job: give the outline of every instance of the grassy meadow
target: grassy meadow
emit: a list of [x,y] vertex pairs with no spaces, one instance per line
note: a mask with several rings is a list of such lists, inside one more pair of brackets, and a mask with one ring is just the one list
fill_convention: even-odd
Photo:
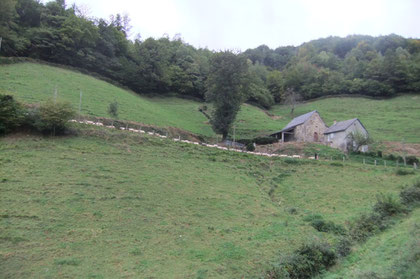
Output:
[[[64,99],[72,103],[77,110],[79,103],[80,89],[83,93],[81,114],[108,117],[107,112],[108,105],[115,100],[119,103],[119,118],[163,127],[175,127],[208,137],[215,137],[207,118],[198,109],[204,103],[173,97],[147,97],[138,95],[87,75],[56,67],[32,63],[20,63],[0,66],[0,93],[13,94],[17,99],[27,103],[38,103],[53,97],[56,86],[59,98]],[[420,143],[420,125],[416,119],[420,119],[420,95],[406,95],[391,99],[383,100],[375,100],[358,97],[336,97],[304,103],[298,106],[295,112],[295,116],[317,109],[328,126],[335,120],[339,121],[358,117],[376,141],[403,141],[413,143]],[[248,138],[268,134],[272,131],[277,131],[281,129],[292,119],[289,108],[281,105],[275,106],[267,112],[273,116],[269,117],[264,110],[244,103],[237,117],[235,124],[236,138]]]
[[[162,127],[177,127],[204,136],[211,137],[215,136],[207,119],[198,109],[203,103],[191,100],[172,97],[150,97],[140,96],[132,92],[125,90],[93,77],[61,68],[33,63],[20,63],[0,66],[0,93],[13,94],[17,99],[27,103],[38,103],[53,98],[55,89],[57,88],[59,98],[71,102],[77,110],[79,106],[80,92],[82,90],[82,106],[81,113],[85,115],[108,117],[107,110],[110,103],[115,101],[119,102],[119,118],[123,120],[129,120]],[[251,136],[266,131],[279,128],[278,121],[272,120],[262,111],[252,106],[245,105],[238,116],[237,122],[239,136]]]
[[414,180],[418,175],[397,176],[394,168],[366,166],[351,163],[333,164],[327,161],[299,160],[261,157],[234,153],[123,132],[79,126],[79,135],[60,138],[45,138],[36,136],[14,135],[0,139],[0,272],[4,278],[249,278],[257,276],[282,252],[291,251],[312,237],[331,238],[329,234],[318,232],[302,219],[309,214],[320,214],[326,219],[340,224],[370,209],[378,192],[397,194],[404,185]]
[[[355,118],[359,118],[375,141],[403,141],[411,143],[420,143],[420,95],[404,95],[395,98],[382,100],[376,100],[360,97],[337,97],[308,102],[298,105],[295,111],[295,115],[299,115],[316,109],[328,126],[331,126],[335,120],[340,121]],[[273,107],[269,112],[282,118],[281,123],[285,125],[291,120],[290,109],[285,106],[279,105]]]

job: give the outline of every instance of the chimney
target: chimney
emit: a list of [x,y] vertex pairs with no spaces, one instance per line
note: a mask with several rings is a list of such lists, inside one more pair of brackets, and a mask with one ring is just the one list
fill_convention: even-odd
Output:
[[334,126],[337,122],[335,119],[333,122],[333,124]]

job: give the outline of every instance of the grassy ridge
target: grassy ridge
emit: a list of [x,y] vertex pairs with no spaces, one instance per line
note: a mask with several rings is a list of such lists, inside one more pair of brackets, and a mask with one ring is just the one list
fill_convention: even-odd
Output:
[[249,274],[257,274],[280,251],[291,251],[307,239],[320,234],[301,219],[309,214],[320,213],[327,219],[340,223],[369,209],[377,192],[396,193],[402,184],[411,180],[413,176],[396,176],[393,169],[346,164],[342,167],[331,166],[329,162],[301,161],[263,158],[249,155],[232,153],[121,132],[98,129],[82,130],[83,135],[76,138],[48,139],[33,137],[12,137],[0,139],[0,216],[0,237],[1,273],[11,278],[34,277],[54,278],[63,276],[101,278],[129,277],[186,278],[236,278]]
[[[316,109],[328,126],[332,125],[334,120],[340,121],[355,118],[359,118],[374,139],[382,141],[402,141],[415,143],[420,142],[420,111],[420,95],[406,95],[391,99],[383,100],[375,100],[359,97],[344,97],[328,98],[306,103],[299,105],[295,111],[295,115],[299,115]],[[290,109],[284,106],[275,106],[269,112],[281,117],[280,122],[285,125],[291,120]]]

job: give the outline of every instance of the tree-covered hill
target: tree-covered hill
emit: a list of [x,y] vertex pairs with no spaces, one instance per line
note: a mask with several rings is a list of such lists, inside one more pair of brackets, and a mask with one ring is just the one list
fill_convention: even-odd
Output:
[[[106,20],[87,17],[76,5],[67,6],[64,0],[52,1],[44,4],[36,0],[1,0],[0,5],[0,36],[2,40],[0,55],[12,57],[23,56],[86,69],[111,79],[141,94],[155,93],[166,94],[173,92],[205,99],[209,69],[209,60],[216,53],[207,49],[198,49],[183,41],[179,36],[143,39],[138,35],[135,40],[131,40],[128,35],[130,28],[129,18],[117,14]],[[420,92],[420,39],[409,39],[393,34],[385,36],[375,37],[359,35],[354,35],[343,38],[331,37],[307,42],[297,47],[289,46],[272,49],[264,45],[251,49],[239,54],[248,58],[248,86],[245,94],[247,100],[266,107],[285,101],[287,92],[293,91],[300,94],[304,100],[326,95],[345,94],[360,94],[378,97],[390,97],[400,93]]]

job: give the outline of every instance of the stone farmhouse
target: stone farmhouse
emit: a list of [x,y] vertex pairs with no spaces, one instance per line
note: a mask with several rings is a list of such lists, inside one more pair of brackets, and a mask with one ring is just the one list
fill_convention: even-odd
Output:
[[[347,120],[335,123],[324,132],[325,137],[326,141],[326,144],[330,146],[341,150],[346,152],[349,148],[355,148],[355,143],[351,139],[351,134],[357,132],[361,133],[364,135],[368,135],[368,132],[359,119],[355,118],[353,119]],[[360,147],[362,152],[367,152],[369,147],[365,145]]]
[[[369,134],[359,119],[356,118],[339,122],[335,122],[331,127],[327,126],[320,116],[318,112],[315,110],[299,116],[290,121],[282,130],[270,134],[271,137],[276,137],[281,142],[288,142],[292,141],[301,142],[309,142],[322,143],[332,147],[346,151],[352,146],[355,147],[355,143],[351,139],[351,134],[357,132],[367,135]],[[360,151],[365,152],[367,151],[367,146],[362,146]]]
[[295,118],[286,125],[286,127],[279,131],[273,133],[269,136],[275,137],[282,142],[296,141],[299,142],[324,142],[324,133],[328,128],[316,110],[307,113],[302,115]]

